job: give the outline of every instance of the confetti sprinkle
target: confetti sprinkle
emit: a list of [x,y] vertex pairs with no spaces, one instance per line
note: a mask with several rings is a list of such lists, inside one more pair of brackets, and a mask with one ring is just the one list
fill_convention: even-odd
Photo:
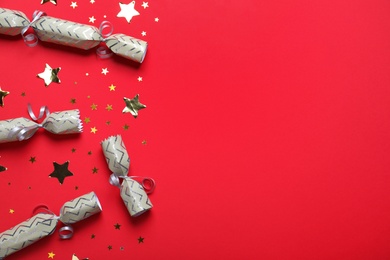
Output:
[[25,97],[26,95],[25,91],[24,93],[23,91],[21,94],[22,97]]
[[109,87],[109,91],[115,91],[116,87],[115,85],[111,84]]
[[75,98],[71,98],[70,103],[75,104],[76,104],[76,99]]
[[57,0],[42,0],[41,3],[41,5],[46,3],[49,2],[55,5],[57,5]]
[[70,5],[74,10],[77,6],[77,2],[71,2],[71,5]]
[[121,225],[117,223],[114,225],[115,229],[121,230],[120,229]]
[[95,234],[92,234],[91,237],[91,239],[94,239],[95,238]]
[[93,103],[91,106],[92,111],[93,110],[97,110],[97,105]]
[[59,164],[55,162],[53,162],[54,167],[54,171],[48,176],[56,178],[59,180],[60,184],[63,184],[65,178],[69,176],[73,176],[73,172],[72,174],[68,169],[69,163],[69,161],[67,161],[63,164]]
[[140,82],[144,79],[143,78],[139,76],[138,79],[139,83]]
[[134,9],[135,3],[135,1],[133,1],[128,4],[125,4],[119,3],[121,11],[117,14],[117,17],[122,17],[126,19],[129,24],[131,20],[134,16],[140,15],[139,14],[139,12]]
[[144,243],[144,238],[140,236],[138,239],[138,243]]
[[144,36],[146,36],[146,32],[144,31],[142,31],[141,35]]
[[90,0],[91,5],[92,4],[95,3],[95,0]]
[[48,258],[54,259],[55,254],[53,252],[49,252],[48,254]]
[[124,130],[128,130],[129,128],[129,127],[126,123],[123,127]]
[[101,73],[105,75],[107,75],[107,73],[109,73],[108,69],[106,68],[102,68],[102,72]]
[[110,244],[108,247],[108,250],[112,250],[112,246]]
[[92,155],[92,151],[88,151],[88,155]]
[[91,129],[91,133],[96,134],[97,130],[97,128],[96,127],[92,127]]
[[78,190],[80,188],[77,186],[75,186],[75,190]]
[[126,106],[123,110],[122,113],[131,113],[135,119],[136,118],[137,118],[139,109],[140,110],[146,108],[146,106],[140,103],[139,100],[139,94],[138,94],[132,99],[131,99],[124,97],[124,100],[126,104]]
[[9,95],[10,93],[10,92],[2,90],[0,86],[0,106],[3,107],[4,107],[4,100],[5,96]]
[[11,214],[13,214],[15,211],[12,209],[10,209],[9,212]]
[[146,145],[147,143],[146,139],[145,141],[144,139],[142,142],[142,145]]
[[158,22],[159,20],[159,18],[157,16],[154,20],[156,21],[154,22]]
[[106,121],[106,125],[110,125],[111,123],[111,121]]
[[108,111],[109,111],[113,110],[112,105],[107,104],[106,108],[104,108]]
[[90,23],[94,23],[96,19],[95,18],[94,16],[90,17],[89,16],[89,21]]
[[148,6],[149,8],[148,3],[149,2],[143,2],[142,7],[144,7],[145,10]]
[[93,174],[98,173],[98,168],[94,167],[92,170],[92,172]]
[[75,147],[74,149],[73,147],[71,150],[72,153],[75,153],[76,151]]
[[85,117],[84,121],[86,124],[91,122],[89,121],[91,121],[89,117]]
[[49,84],[53,82],[58,83],[60,83],[61,82],[59,78],[58,79],[58,74],[61,69],[61,67],[60,67],[53,69],[47,64],[46,65],[44,72],[38,74],[37,77],[43,79],[46,87],[50,85]]
[[34,156],[35,157],[30,157],[29,161],[32,163],[36,162],[36,157]]

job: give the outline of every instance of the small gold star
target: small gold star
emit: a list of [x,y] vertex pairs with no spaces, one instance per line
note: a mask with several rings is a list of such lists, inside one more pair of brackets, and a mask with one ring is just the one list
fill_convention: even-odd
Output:
[[34,156],[35,157],[30,157],[29,161],[32,163],[36,162],[36,157]]
[[112,123],[110,121],[106,121],[106,125],[110,125]]
[[97,105],[93,103],[91,106],[92,111],[93,110],[97,110]]
[[112,246],[110,244],[108,247],[108,250],[111,250],[112,248]]
[[115,91],[116,87],[115,85],[111,84],[109,87],[109,91]]
[[94,167],[92,170],[92,172],[93,174],[98,173],[98,168]]
[[9,212],[11,214],[13,214],[15,211],[12,209],[10,209]]
[[146,139],[145,141],[144,139],[142,142],[143,145],[146,145],[147,143]]
[[129,99],[125,97],[124,98],[125,104],[126,102],[126,106],[123,110],[122,113],[131,113],[135,119],[136,118],[137,118],[139,109],[140,110],[146,108],[146,106],[140,103],[139,100],[139,94],[137,94],[133,99]]
[[97,128],[96,127],[92,127],[91,129],[91,133],[92,133],[96,134],[97,130]]
[[104,108],[108,111],[109,111],[113,110],[112,105],[107,104],[106,108]]
[[120,229],[121,225],[118,223],[117,223],[114,225],[115,229],[121,230]]
[[124,130],[128,130],[129,128],[130,127],[126,124],[123,126]]
[[3,107],[4,107],[4,97],[10,94],[10,92],[6,91],[5,91],[0,88],[0,106]]
[[88,151],[88,155],[92,155],[92,151]]
[[24,93],[23,91],[21,94],[22,97],[25,97],[26,95],[25,91]]
[[61,69],[60,67],[58,68],[52,69],[47,63],[44,72],[38,74],[37,77],[43,79],[46,87],[52,82],[59,83],[61,82],[59,78],[58,79],[58,74]]
[[91,239],[94,239],[95,238],[95,234],[92,234],[91,237]]
[[49,2],[55,5],[57,5],[57,0],[42,0],[41,3],[41,5],[46,3]]
[[72,153],[75,153],[76,151],[75,147],[74,149],[73,147],[71,150]]
[[85,123],[89,123],[91,121],[89,117],[85,117],[84,121]]
[[76,99],[75,98],[71,98],[70,103],[75,104],[76,104]]
[[138,239],[139,244],[140,243],[143,243],[144,242],[144,238],[140,236]]
[[53,252],[49,252],[48,254],[48,258],[54,259],[55,254]]

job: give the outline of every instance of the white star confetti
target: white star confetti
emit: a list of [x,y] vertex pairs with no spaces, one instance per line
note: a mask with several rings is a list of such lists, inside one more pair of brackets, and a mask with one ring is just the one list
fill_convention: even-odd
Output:
[[117,14],[117,17],[124,17],[127,21],[129,24],[134,15],[135,16],[139,15],[139,12],[134,9],[135,1],[133,1],[126,5],[126,4],[119,3],[121,11]]
[[95,3],[95,0],[90,0],[91,5],[92,4]]
[[139,83],[140,82],[144,79],[143,78],[139,76],[138,79]]
[[102,72],[101,73],[105,75],[107,75],[107,73],[109,73],[108,69],[106,68],[102,68]]
[[142,31],[141,35],[144,36],[146,36],[146,32],[144,31]]
[[156,21],[154,22],[158,22],[159,20],[159,18],[157,16],[154,20]]
[[89,16],[89,21],[90,23],[94,23],[96,19],[95,18],[94,16],[90,17]]
[[148,6],[149,8],[148,3],[149,2],[143,2],[142,7],[144,7],[145,10]]
[[74,10],[77,6],[77,2],[71,2],[71,5],[70,5]]

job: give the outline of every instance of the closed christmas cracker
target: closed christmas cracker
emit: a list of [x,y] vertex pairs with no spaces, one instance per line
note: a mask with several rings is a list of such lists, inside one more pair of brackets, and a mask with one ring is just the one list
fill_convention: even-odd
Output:
[[10,142],[19,140],[20,141],[28,139],[35,134],[35,132],[42,128],[54,134],[73,134],[82,132],[82,124],[78,108],[73,110],[68,110],[56,112],[49,113],[41,124],[39,124],[29,119],[25,118],[21,118],[2,120],[0,122],[0,143]]
[[[36,11],[33,16],[33,20],[31,24],[26,15],[19,11],[2,8],[0,8],[0,34],[13,35],[24,34],[31,25],[39,40],[53,43],[88,50],[100,45],[100,43],[105,42],[108,48],[117,55],[136,62],[142,63],[146,55],[148,44],[144,41],[121,33],[110,35],[110,33],[102,35],[102,25],[99,30],[97,27],[48,16],[42,12]],[[25,38],[25,42],[30,46],[36,46],[36,40],[33,40],[34,36],[30,34],[28,39]],[[106,56],[106,53],[100,56]],[[100,51],[97,51],[99,55]]]
[[[120,134],[115,136],[110,136],[101,143],[104,155],[109,168],[113,173],[110,178],[110,183],[119,187],[120,191],[121,197],[129,212],[132,217],[138,216],[152,208],[153,206],[149,198],[142,185],[127,175],[130,167],[130,159]],[[119,183],[119,179],[124,179],[120,185]]]
[[[60,217],[49,211],[46,213],[39,213],[27,220],[0,234],[0,259],[4,259],[5,257],[26,247],[49,235],[53,234],[57,227],[58,221],[60,221],[68,225],[85,219],[93,215],[101,212],[102,210],[99,200],[94,192],[91,192],[65,203],[61,209]],[[72,237],[73,229],[69,226],[65,226],[58,231],[66,230],[72,233],[64,235],[60,233],[60,237],[63,239],[68,239]]]

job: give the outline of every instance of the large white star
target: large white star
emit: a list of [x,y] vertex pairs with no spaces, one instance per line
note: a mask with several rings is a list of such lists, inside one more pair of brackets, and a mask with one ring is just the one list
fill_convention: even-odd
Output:
[[139,15],[139,12],[134,9],[135,1],[133,1],[128,4],[125,4],[119,3],[121,10],[117,15],[117,17],[124,17],[127,21],[129,24],[134,15],[135,16]]

